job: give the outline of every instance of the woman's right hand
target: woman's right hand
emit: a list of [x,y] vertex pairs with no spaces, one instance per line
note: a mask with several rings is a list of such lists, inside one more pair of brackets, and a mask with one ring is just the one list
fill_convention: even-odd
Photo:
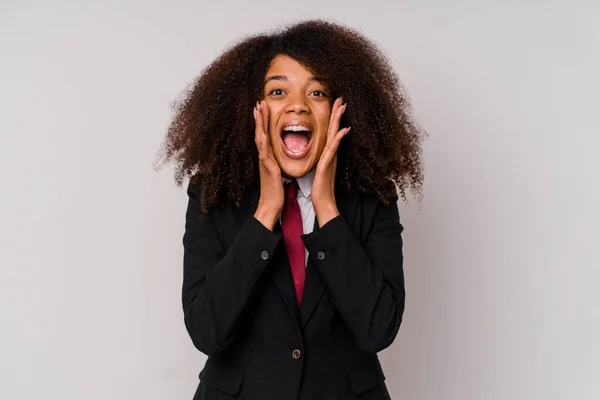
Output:
[[268,108],[265,102],[261,101],[254,110],[255,128],[255,143],[258,149],[259,155],[260,197],[257,209],[253,216],[258,220],[266,227],[272,231],[284,206],[284,191],[280,167],[275,159],[268,130]]

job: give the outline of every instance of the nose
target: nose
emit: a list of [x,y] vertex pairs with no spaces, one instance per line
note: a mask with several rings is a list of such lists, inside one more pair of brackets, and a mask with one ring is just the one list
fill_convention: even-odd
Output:
[[299,114],[308,113],[310,109],[309,109],[308,105],[305,100],[304,96],[300,94],[296,94],[288,96],[288,103],[286,106],[286,113],[295,113]]

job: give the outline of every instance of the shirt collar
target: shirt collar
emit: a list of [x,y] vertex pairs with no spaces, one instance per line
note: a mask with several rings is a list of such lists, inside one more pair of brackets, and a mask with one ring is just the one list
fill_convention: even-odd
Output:
[[[304,196],[304,197],[309,198],[311,194],[312,186],[316,170],[316,166],[303,176],[296,179],[300,190]],[[291,181],[291,179],[286,178],[282,176],[283,183],[287,183]]]

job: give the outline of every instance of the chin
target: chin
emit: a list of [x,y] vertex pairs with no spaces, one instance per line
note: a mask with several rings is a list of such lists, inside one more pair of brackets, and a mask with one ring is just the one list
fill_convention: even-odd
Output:
[[292,160],[283,158],[285,159],[280,159],[278,163],[279,163],[283,176],[290,178],[299,178],[307,174],[314,167],[314,163],[309,162],[309,160]]

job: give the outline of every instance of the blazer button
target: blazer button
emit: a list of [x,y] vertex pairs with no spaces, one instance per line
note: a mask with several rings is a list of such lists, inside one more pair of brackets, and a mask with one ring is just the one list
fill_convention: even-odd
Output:
[[300,359],[301,355],[301,351],[299,349],[295,349],[294,351],[293,349],[292,355],[293,359],[297,360]]
[[262,260],[266,260],[265,261],[269,259],[269,252],[267,250],[263,250],[261,253],[261,256]]
[[326,256],[324,252],[322,251],[318,251],[317,253],[317,257],[320,261],[324,260]]

